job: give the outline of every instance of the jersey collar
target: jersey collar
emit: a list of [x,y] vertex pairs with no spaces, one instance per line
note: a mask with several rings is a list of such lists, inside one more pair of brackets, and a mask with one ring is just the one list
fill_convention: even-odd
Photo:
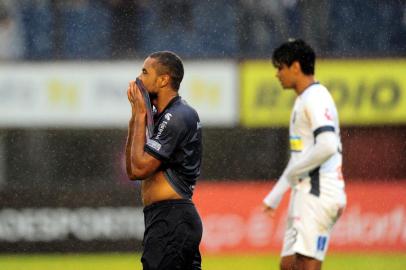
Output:
[[302,91],[300,95],[301,95],[310,88],[314,85],[317,85],[321,83],[317,81],[314,82],[310,84]]
[[162,111],[162,112],[157,115],[157,119],[158,118],[168,109],[176,102],[182,98],[178,95],[176,96],[170,100],[168,104],[166,106]]

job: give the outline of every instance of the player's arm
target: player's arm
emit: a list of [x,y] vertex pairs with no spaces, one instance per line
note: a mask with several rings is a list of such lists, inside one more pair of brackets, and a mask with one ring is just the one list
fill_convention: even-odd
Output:
[[290,160],[282,175],[278,180],[272,189],[268,194],[263,200],[264,208],[265,206],[265,211],[269,213],[272,217],[274,214],[274,212],[280,203],[281,200],[286,192],[290,187],[290,184],[288,180],[286,172],[288,171],[291,165],[291,161]]
[[308,151],[290,167],[286,174],[289,180],[291,185],[296,185],[301,177],[308,174],[312,170],[318,167],[327,160],[333,155],[334,155],[338,148],[338,141],[336,135],[331,127],[326,126],[326,130],[315,137],[315,142]]
[[144,151],[144,147],[146,142],[146,107],[142,96],[134,81],[131,81],[127,93],[132,109],[132,115],[129,124],[129,128],[126,146],[126,169],[128,177],[132,180],[141,180],[145,179],[153,173],[159,168],[161,161]]

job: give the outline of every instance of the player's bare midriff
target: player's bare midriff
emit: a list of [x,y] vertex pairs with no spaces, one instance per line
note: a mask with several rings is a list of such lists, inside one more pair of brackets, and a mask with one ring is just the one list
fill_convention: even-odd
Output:
[[142,201],[144,206],[146,206],[159,201],[174,199],[180,199],[182,198],[171,186],[162,171],[159,171],[153,175],[149,178],[143,181],[142,182],[141,191]]

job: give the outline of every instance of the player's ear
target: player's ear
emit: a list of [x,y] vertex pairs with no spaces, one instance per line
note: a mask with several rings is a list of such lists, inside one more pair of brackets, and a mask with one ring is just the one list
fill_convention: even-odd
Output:
[[291,66],[292,66],[292,68],[296,71],[300,70],[300,63],[298,61],[294,61]]
[[166,74],[162,74],[164,75],[160,75],[160,86],[162,87],[166,87],[170,82],[170,76]]
[[300,61],[294,61],[291,66],[291,67],[295,73],[297,73],[302,72],[300,63],[298,62]]

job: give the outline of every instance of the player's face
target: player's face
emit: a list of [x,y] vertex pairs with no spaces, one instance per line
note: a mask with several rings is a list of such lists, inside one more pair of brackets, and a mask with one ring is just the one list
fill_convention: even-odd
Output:
[[143,83],[145,87],[150,94],[154,95],[158,94],[159,86],[159,75],[157,74],[156,65],[158,64],[156,59],[155,59],[148,57],[144,62],[141,73],[138,77]]
[[277,71],[276,76],[279,80],[281,84],[284,89],[294,88],[295,86],[295,74],[294,65],[292,65],[289,67],[285,64],[281,64],[281,65],[277,67]]

